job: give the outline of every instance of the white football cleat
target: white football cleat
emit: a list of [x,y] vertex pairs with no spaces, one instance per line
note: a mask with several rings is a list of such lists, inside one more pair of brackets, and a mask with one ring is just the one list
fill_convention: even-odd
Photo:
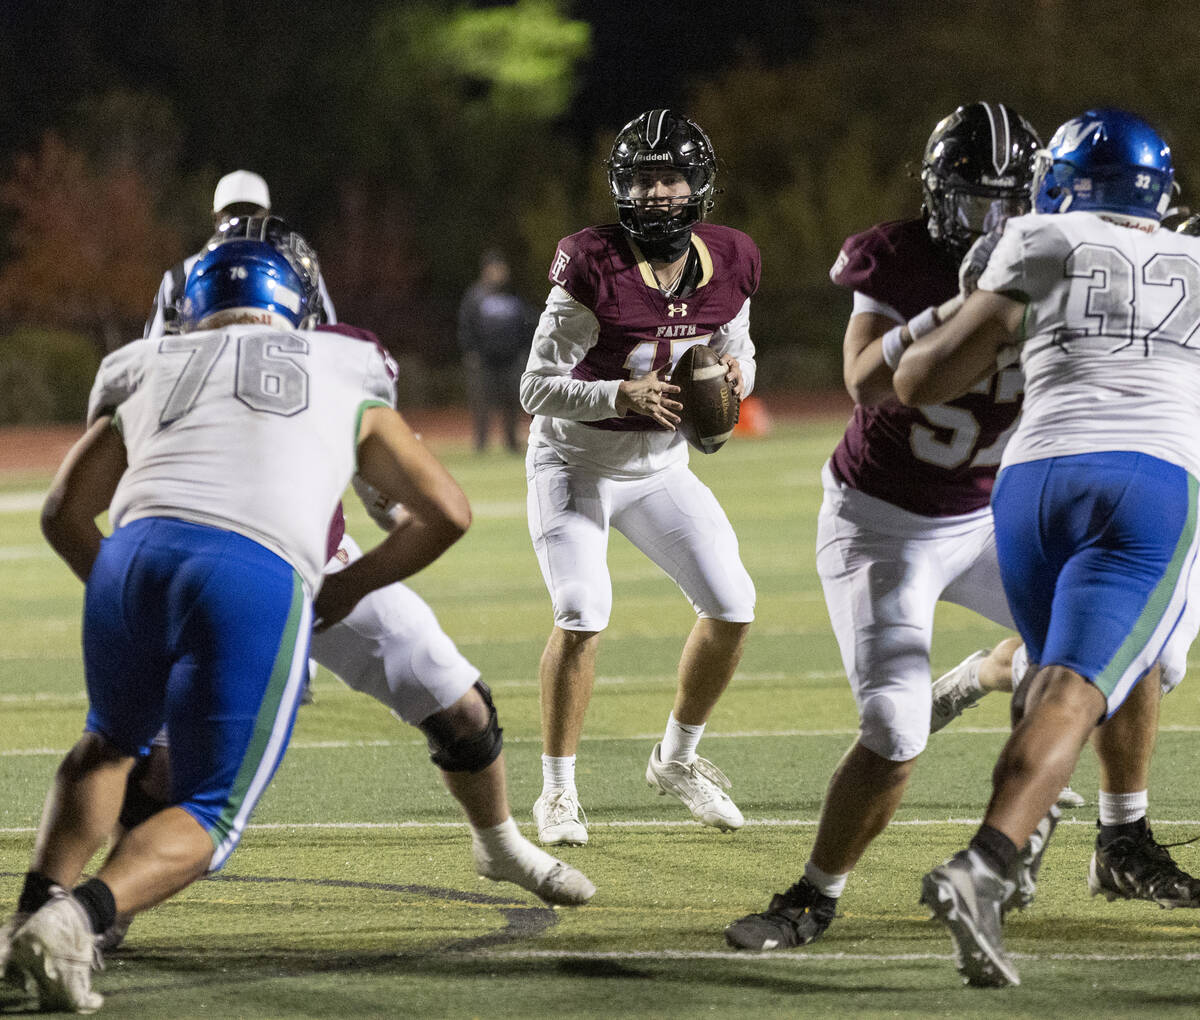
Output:
[[950,671],[933,681],[930,734],[936,733],[968,709],[973,707],[988,693],[980,687],[978,679],[979,664],[990,654],[987,650],[980,650],[973,653]]
[[586,845],[588,841],[587,822],[586,816],[579,802],[577,792],[574,787],[552,787],[544,790],[533,806],[532,813],[537,826],[539,842],[543,845]]
[[94,934],[86,911],[81,903],[61,887],[55,887],[52,898],[29,918],[13,938],[11,962],[35,981],[42,1010],[64,1010],[79,1013],[94,1013],[103,1003],[103,997],[91,989],[91,972],[99,963]]
[[477,874],[490,880],[511,882],[536,895],[546,903],[553,906],[578,906],[588,902],[596,892],[594,884],[581,872],[530,843],[524,840],[517,853],[494,858],[477,842],[473,842],[473,857]]
[[650,787],[657,790],[660,795],[671,794],[680,799],[689,809],[696,820],[724,831],[733,831],[744,826],[744,817],[732,800],[724,791],[731,788],[731,782],[720,769],[704,758],[697,758],[687,764],[676,761],[663,762],[660,757],[661,747],[661,742],[653,748],[646,771],[646,781]]

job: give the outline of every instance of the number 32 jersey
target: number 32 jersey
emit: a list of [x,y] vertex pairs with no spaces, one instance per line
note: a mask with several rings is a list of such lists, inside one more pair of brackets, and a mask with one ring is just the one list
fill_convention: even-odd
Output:
[[1032,214],[1010,220],[979,282],[980,289],[1008,294],[1027,303],[1020,353],[1026,380],[1026,400],[1022,420],[1004,456],[1004,464],[1089,452],[1124,451],[1145,453],[1178,465],[1200,478],[1200,239],[1174,233],[1146,220],[1084,212],[1045,215]]
[[[986,508],[1004,447],[1021,409],[1021,372],[1013,368],[1002,370],[957,399],[941,404],[908,409],[893,397],[876,405],[857,405],[843,437],[830,459],[831,471],[841,483],[918,515],[942,517],[971,513]],[[958,291],[957,269],[932,242],[923,219],[888,222],[847,239],[830,273],[831,280],[884,307],[900,321],[907,321],[927,307],[945,302]]]
[[273,550],[297,569],[312,593],[319,585],[331,519],[355,468],[358,430],[364,408],[395,405],[392,369],[382,348],[359,337],[325,330],[281,332],[257,325],[240,326],[136,341],[108,355],[102,363],[89,400],[88,424],[110,412],[123,437],[128,463],[109,508],[114,528],[150,515],[171,517],[237,532]]

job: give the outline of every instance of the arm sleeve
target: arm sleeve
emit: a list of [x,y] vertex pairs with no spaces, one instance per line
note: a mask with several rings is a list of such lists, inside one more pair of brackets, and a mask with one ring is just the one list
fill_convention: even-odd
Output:
[[535,331],[530,355],[521,380],[520,395],[523,408],[531,414],[583,421],[592,421],[616,416],[616,400],[620,380],[589,381],[572,378],[571,372],[596,342],[599,335],[599,323],[592,311],[575,299],[557,284],[552,288]]
[[755,348],[750,335],[749,321],[750,315],[750,299],[747,297],[738,313],[727,323],[720,327],[714,332],[711,347],[719,354],[729,354],[738,360],[743,379],[743,397],[748,396],[753,391],[756,375]]

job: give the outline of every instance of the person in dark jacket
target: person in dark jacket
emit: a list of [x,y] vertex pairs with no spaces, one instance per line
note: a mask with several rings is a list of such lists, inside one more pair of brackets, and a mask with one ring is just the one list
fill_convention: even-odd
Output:
[[516,433],[519,408],[519,383],[532,336],[535,314],[531,306],[512,291],[510,266],[504,254],[491,249],[481,256],[480,276],[467,290],[459,307],[458,340],[466,372],[467,394],[473,420],[474,449],[481,452],[486,448],[492,415],[498,413],[506,447],[511,453],[519,450]]

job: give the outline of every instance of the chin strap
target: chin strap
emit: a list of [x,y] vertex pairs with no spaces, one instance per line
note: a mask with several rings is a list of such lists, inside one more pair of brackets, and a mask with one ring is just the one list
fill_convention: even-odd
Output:
[[683,256],[690,246],[691,236],[691,227],[668,238],[652,240],[644,240],[636,239],[638,246],[646,257],[652,261],[661,262],[673,262]]

